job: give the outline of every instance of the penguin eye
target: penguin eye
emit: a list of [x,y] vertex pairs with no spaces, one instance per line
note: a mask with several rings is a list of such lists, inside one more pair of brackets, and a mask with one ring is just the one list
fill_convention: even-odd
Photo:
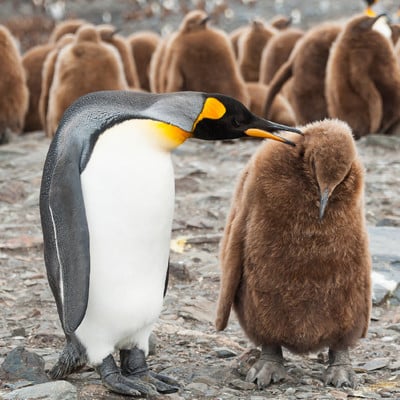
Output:
[[232,123],[233,127],[237,128],[241,125],[240,124],[235,118],[232,120]]

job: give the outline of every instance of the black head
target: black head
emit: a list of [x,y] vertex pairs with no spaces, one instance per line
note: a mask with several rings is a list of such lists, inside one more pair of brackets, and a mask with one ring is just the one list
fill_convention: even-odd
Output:
[[249,136],[263,138],[268,138],[290,144],[295,145],[288,140],[274,134],[272,132],[281,131],[289,131],[301,134],[301,132],[297,129],[283,125],[274,123],[257,116],[252,113],[240,102],[228,96],[217,94],[211,94],[207,96],[203,109],[194,124],[192,132],[193,137],[205,140],[219,140],[240,138]]

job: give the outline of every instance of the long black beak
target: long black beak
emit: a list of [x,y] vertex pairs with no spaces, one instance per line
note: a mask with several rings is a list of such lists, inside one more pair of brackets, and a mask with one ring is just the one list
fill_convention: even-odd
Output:
[[245,134],[249,136],[256,137],[265,138],[274,140],[282,142],[290,145],[295,147],[295,143],[287,139],[277,135],[271,132],[281,131],[285,131],[292,132],[299,134],[303,134],[299,129],[280,124],[269,121],[264,119],[260,119],[259,123],[254,125],[250,128],[244,131]]
[[329,198],[329,190],[327,187],[325,190],[321,192],[320,199],[320,210],[319,217],[322,221],[325,211]]

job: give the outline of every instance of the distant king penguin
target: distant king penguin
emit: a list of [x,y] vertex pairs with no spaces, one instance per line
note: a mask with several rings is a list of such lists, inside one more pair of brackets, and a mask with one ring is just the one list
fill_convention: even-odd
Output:
[[[44,240],[44,253],[49,283],[55,299],[67,343],[57,363],[49,373],[54,378],[62,378],[88,362],[94,366],[105,385],[114,392],[137,396],[178,391],[176,381],[149,371],[145,358],[148,352],[148,338],[161,311],[167,280],[170,236],[174,205],[174,176],[170,152],[190,137],[208,140],[230,139],[251,136],[269,138],[292,144],[287,140],[270,133],[279,130],[300,131],[256,117],[239,102],[227,96],[194,92],[159,94],[138,93],[127,91],[107,91],[88,94],[80,98],[65,112],[50,147],[44,167],[40,199],[40,208]],[[117,349],[120,353],[120,367],[116,363],[112,354]]]

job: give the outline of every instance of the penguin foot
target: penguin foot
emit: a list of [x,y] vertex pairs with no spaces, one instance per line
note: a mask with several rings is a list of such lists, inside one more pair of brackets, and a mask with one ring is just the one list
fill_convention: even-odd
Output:
[[67,342],[56,363],[49,372],[48,374],[51,379],[61,379],[72,373],[77,371],[86,365],[87,359],[85,350],[81,344],[75,339],[67,338]]
[[263,345],[260,360],[253,365],[247,374],[246,379],[247,382],[254,382],[261,389],[266,387],[272,383],[276,383],[282,380],[286,377],[286,373],[283,362],[282,350],[280,346],[271,346]]
[[96,368],[96,369],[100,376],[104,385],[110,390],[116,393],[137,397],[156,396],[157,392],[156,388],[152,384],[144,382],[140,379],[136,378],[131,379],[122,375],[113,358],[112,355],[110,355],[104,359],[101,365]]
[[176,393],[179,389],[179,385],[177,381],[165,375],[155,373],[149,370],[143,351],[137,348],[134,348],[130,350],[120,350],[121,369],[123,376],[131,380],[138,379],[146,383],[153,385],[159,393],[165,394]]
[[336,387],[348,387],[355,388],[359,385],[358,379],[352,367],[350,357],[347,349],[338,351],[333,350],[329,349],[329,362],[330,364],[326,371],[324,381],[326,385],[330,384]]

